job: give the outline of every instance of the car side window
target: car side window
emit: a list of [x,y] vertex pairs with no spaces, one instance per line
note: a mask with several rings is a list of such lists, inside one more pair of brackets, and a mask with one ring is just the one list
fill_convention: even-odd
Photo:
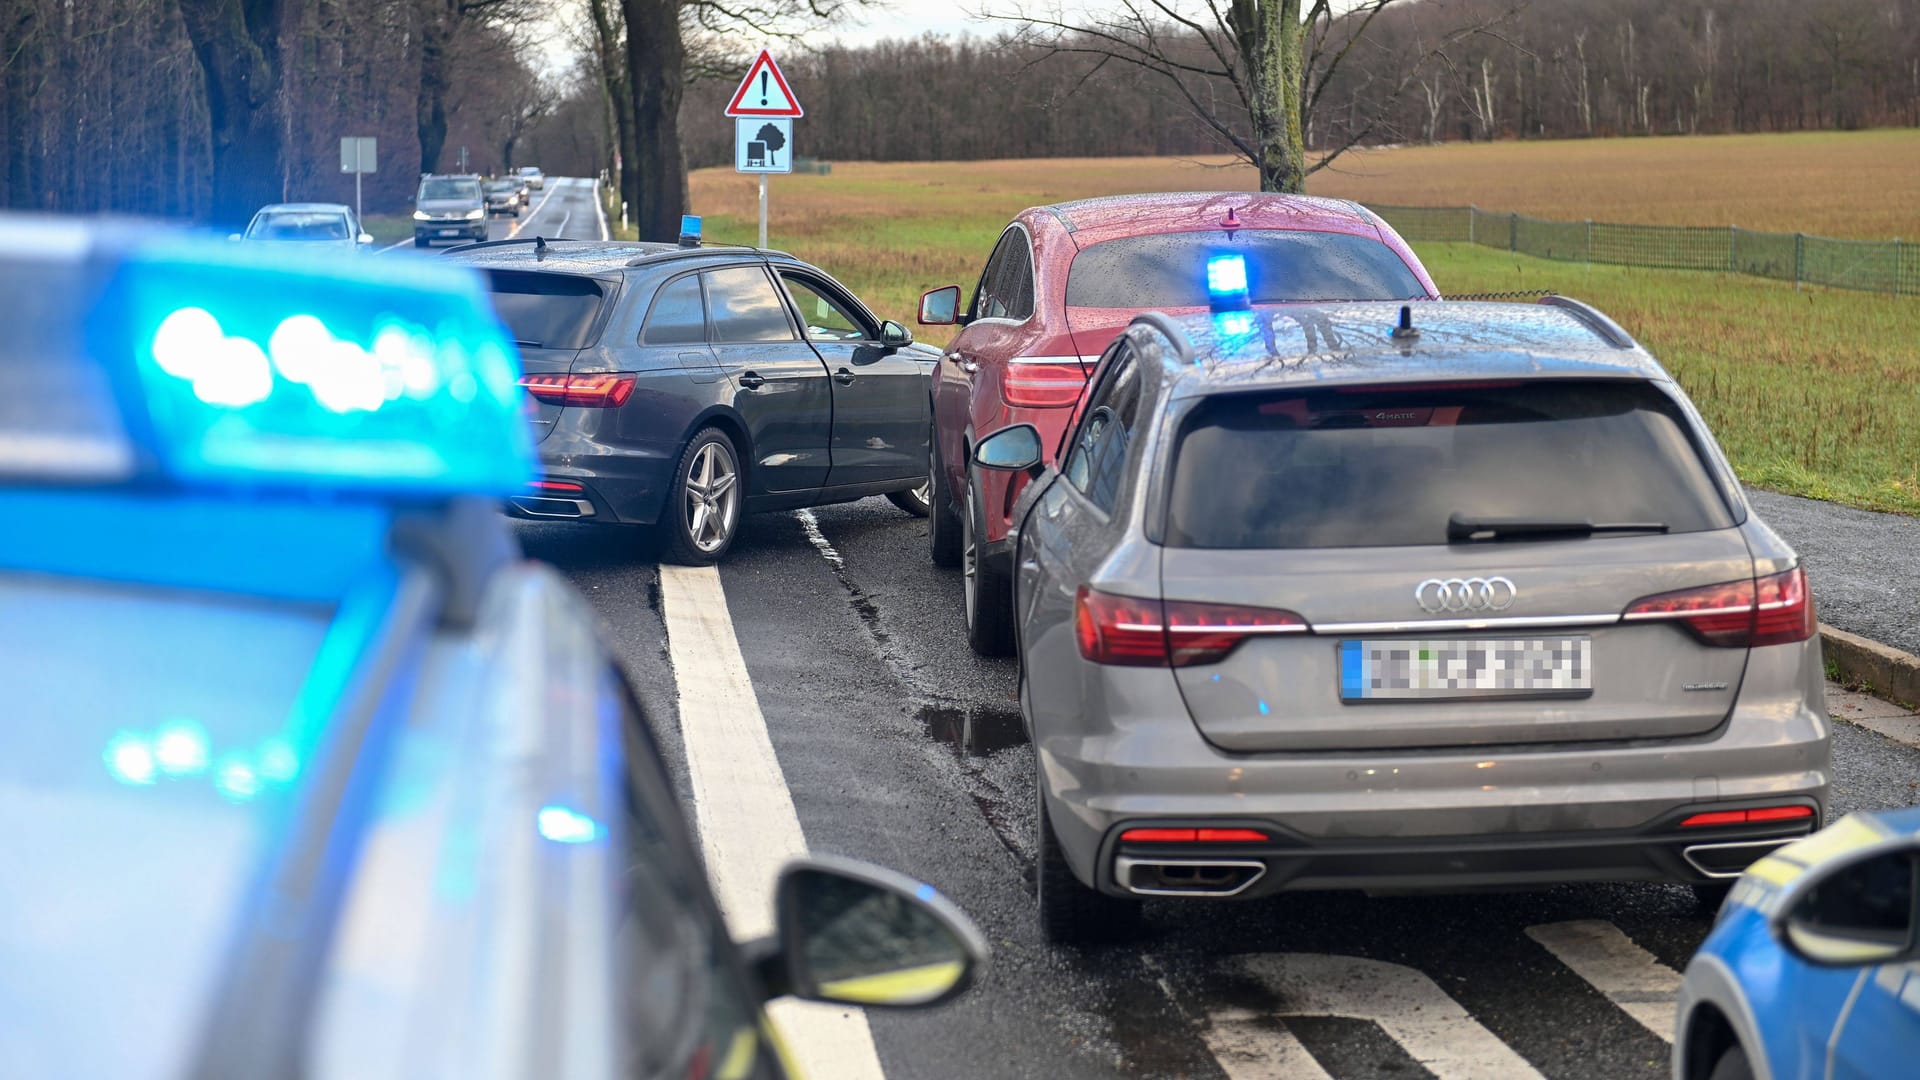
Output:
[[698,275],[688,274],[673,281],[659,291],[652,304],[642,334],[642,343],[651,345],[703,343],[706,339],[705,309]]
[[1002,308],[1000,317],[1024,321],[1033,314],[1035,287],[1030,245],[1026,233],[1016,229],[1008,236],[1009,244],[1006,256],[1002,261],[993,291]]
[[760,266],[744,266],[711,271],[704,274],[714,343],[743,343],[791,341],[796,339],[785,307],[767,273]]
[[1096,506],[1109,515],[1117,504],[1121,481],[1137,423],[1140,392],[1138,369],[1131,348],[1117,354],[1102,381],[1088,400],[1087,409],[1068,452],[1063,472],[1069,483],[1082,492]]
[[620,989],[617,1025],[626,1041],[622,1075],[662,1080],[703,1074],[712,1062],[729,1061],[747,1066],[732,1075],[757,1078],[774,1076],[769,1061],[774,1055],[762,1039],[758,1004],[739,965],[732,941],[712,899],[691,838],[655,761],[657,752],[631,695],[617,672],[609,671],[604,695],[617,701],[627,762],[623,827],[614,834],[623,849],[624,876],[613,883],[615,984]]
[[1009,256],[1014,238],[1020,234],[1017,228],[1010,227],[1002,235],[981,274],[969,312],[974,319],[1003,317],[1004,304],[996,299],[994,290],[1003,273],[1002,269]]
[[779,276],[800,315],[808,338],[817,341],[865,341],[878,340],[878,333],[844,301],[830,294],[826,286],[783,272]]

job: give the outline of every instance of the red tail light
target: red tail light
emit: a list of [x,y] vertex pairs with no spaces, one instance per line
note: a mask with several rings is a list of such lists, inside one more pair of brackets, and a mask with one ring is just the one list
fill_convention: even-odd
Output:
[[1119,838],[1124,842],[1200,842],[1261,843],[1270,840],[1267,834],[1252,829],[1178,828],[1136,828],[1124,831]]
[[1754,809],[1705,812],[1689,816],[1680,823],[1681,828],[1754,823],[1788,820],[1809,819],[1814,816],[1814,809],[1803,804]]
[[615,408],[625,404],[635,388],[636,376],[616,374],[530,374],[522,376],[520,384],[530,396],[544,403],[561,406],[595,408]]
[[584,493],[584,486],[578,483],[563,481],[537,480],[531,482],[531,486],[536,489],[547,491],[570,493]]
[[1805,641],[1815,633],[1817,622],[1803,569],[1797,568],[1764,577],[1660,594],[1640,599],[1627,608],[1622,618],[1632,621],[1667,620],[1683,622],[1700,642],[1719,647],[1752,647]]
[[1161,666],[1182,667],[1221,661],[1249,637],[1307,631],[1306,621],[1290,611],[1245,606],[1181,601],[1166,602],[1112,595],[1081,586],[1076,597],[1076,637],[1081,655],[1092,662],[1118,666]]
[[1086,381],[1085,372],[1076,358],[1065,358],[1060,362],[1029,358],[1017,358],[1007,365],[1002,391],[1005,401],[1010,405],[1026,407],[1062,407],[1074,405],[1078,400]]

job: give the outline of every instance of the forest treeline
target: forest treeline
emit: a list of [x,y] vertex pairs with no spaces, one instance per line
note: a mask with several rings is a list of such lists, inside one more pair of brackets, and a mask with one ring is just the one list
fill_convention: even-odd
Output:
[[[217,147],[238,137],[232,103],[277,94],[283,149],[258,165],[262,198],[351,200],[353,178],[339,173],[338,138],[351,134],[380,139],[379,172],[366,178],[368,211],[402,209],[421,169],[467,167],[484,172],[532,161],[555,173],[592,174],[611,163],[613,114],[589,46],[574,72],[538,71],[538,33],[580,33],[586,5],[565,0],[228,0],[228,8],[267,22],[246,27],[265,60],[197,47],[187,19],[223,0],[0,0],[0,207],[209,218]],[[1305,134],[1310,151],[1363,143],[1920,126],[1920,4],[1912,0],[1398,0],[1367,21],[1365,11],[1333,21],[1316,51],[1320,67],[1346,54],[1331,79],[1310,70]],[[1067,47],[1018,23],[990,20],[973,37],[901,39],[858,48],[832,44],[779,46],[784,68],[808,113],[795,130],[795,152],[832,161],[1213,154],[1226,148],[1195,116],[1193,101],[1219,101],[1231,123],[1230,90],[1193,76],[1183,95],[1158,75]],[[679,115],[687,163],[694,168],[732,160],[732,126],[720,116],[734,80],[721,73],[688,86]],[[1161,48],[1174,58],[1203,44],[1163,27]]]

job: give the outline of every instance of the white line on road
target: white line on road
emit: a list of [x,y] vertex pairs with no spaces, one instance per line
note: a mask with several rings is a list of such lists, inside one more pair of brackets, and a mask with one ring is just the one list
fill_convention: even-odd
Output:
[[607,218],[605,214],[604,201],[601,195],[599,182],[597,178],[591,181],[591,191],[594,202],[599,229],[599,240],[606,241],[611,239]]
[[532,207],[524,219],[511,226],[506,238],[513,239],[525,225],[530,223],[545,207],[548,201],[559,189],[561,183],[557,182],[545,188],[543,195],[536,205]]
[[1332,1080],[1331,1076],[1277,1019],[1244,1013],[1214,1014],[1201,1036],[1228,1080]]
[[[1473,1018],[1424,973],[1403,965],[1356,957],[1315,954],[1274,954],[1246,958],[1240,965],[1283,1002],[1278,1015],[1342,1017],[1372,1021],[1439,1080],[1542,1080],[1540,1072]],[[1241,1008],[1213,1013],[1209,1018],[1232,1056],[1216,1058],[1231,1080],[1267,1080],[1275,1076],[1314,1075],[1304,1070],[1274,1073],[1261,1061],[1306,1053],[1291,1034],[1280,1030],[1267,1019]]]
[[1631,941],[1612,923],[1599,920],[1581,920],[1527,927],[1525,933],[1630,1016],[1669,1044],[1675,1037],[1676,998],[1682,981],[1680,974],[1657,961],[1652,954]]
[[[786,861],[806,854],[805,840],[735,636],[717,569],[662,565],[659,569],[663,619],[667,627],[670,657],[679,693],[679,716],[692,788],[696,823],[718,901],[736,940],[764,936],[773,932],[773,886]],[[802,1075],[839,1080],[880,1080],[883,1076],[866,1016],[859,1009],[784,1001],[768,1009]]]

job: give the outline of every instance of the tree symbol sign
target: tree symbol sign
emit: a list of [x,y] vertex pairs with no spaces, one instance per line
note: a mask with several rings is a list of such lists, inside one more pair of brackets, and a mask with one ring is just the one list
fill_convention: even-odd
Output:
[[771,122],[762,126],[756,134],[755,139],[765,144],[770,162],[773,155],[783,148],[785,144],[785,137],[780,128]]

